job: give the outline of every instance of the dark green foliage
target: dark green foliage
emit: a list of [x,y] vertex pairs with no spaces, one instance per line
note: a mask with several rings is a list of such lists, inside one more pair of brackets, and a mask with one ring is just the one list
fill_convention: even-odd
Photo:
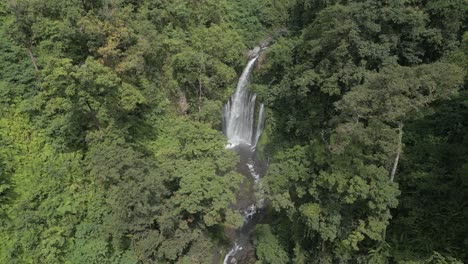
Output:
[[271,45],[260,57],[255,68],[251,88],[266,105],[267,123],[258,151],[269,164],[268,171],[262,180],[268,205],[265,223],[257,226],[253,238],[259,263],[457,263],[468,262],[467,168],[467,100],[468,60],[467,5],[465,0],[406,0],[384,1],[307,0],[163,1],[135,0],[15,0],[0,2],[0,236],[0,263],[211,263],[221,241],[223,227],[236,228],[242,224],[241,215],[229,207],[235,200],[242,178],[235,170],[239,160],[233,152],[224,148],[226,141],[220,131],[222,107],[234,90],[237,79],[245,63],[248,48],[271,41]]
[[456,257],[462,260],[467,260],[467,251],[466,236],[468,229],[466,223],[467,211],[466,197],[467,191],[467,141],[466,118],[467,114],[466,105],[466,91],[456,100],[443,102],[432,110],[427,112],[425,116],[416,118],[408,123],[404,159],[402,163],[400,180],[402,189],[401,204],[390,227],[389,240],[395,248],[396,257],[419,258],[415,252],[429,256],[435,251]]
[[[428,198],[424,202],[417,199],[427,187],[403,180],[406,168],[417,176],[414,160],[407,160],[407,142],[414,118],[425,118],[429,111],[441,111],[447,114],[443,122],[456,123],[459,130],[466,126],[453,120],[453,112],[460,113],[461,109],[428,110],[443,100],[458,99],[466,77],[466,52],[451,40],[462,39],[462,21],[466,20],[466,9],[457,2],[437,1],[425,4],[417,1],[308,1],[297,1],[292,10],[297,16],[290,20],[293,37],[279,40],[268,50],[258,76],[256,89],[272,111],[268,130],[273,161],[264,180],[275,213],[271,216],[272,230],[294,263],[336,263],[340,262],[383,263],[390,261],[455,261],[448,256],[465,259],[462,237],[466,237],[466,224],[454,225],[444,243],[433,245],[435,238],[424,234],[429,227],[419,226],[419,220],[403,216],[398,230],[410,230],[411,238],[420,239],[410,243],[400,231],[389,231],[399,240],[393,244],[385,234],[393,216],[398,220],[400,209],[411,216],[416,209],[418,217],[429,213],[445,215],[448,210],[458,217],[456,222],[466,221],[464,195],[441,195],[437,206]],[[453,155],[466,156],[445,144],[447,153],[434,149],[439,155],[431,162],[424,153],[414,154],[432,169],[436,161],[457,170],[443,161]],[[452,186],[450,178],[441,178],[430,172],[426,179],[433,179],[429,193],[440,189],[443,183]],[[454,16],[453,24],[445,26],[429,11]],[[428,223],[439,226],[433,234],[446,231],[445,225],[426,219]],[[270,256],[261,255],[260,260],[271,263]],[[419,128],[414,133],[425,135],[425,129]],[[405,204],[398,208],[400,193]],[[413,144],[428,144],[418,138]],[[453,201],[447,208],[441,205]],[[423,249],[424,241],[430,245]]]
[[287,254],[284,250],[279,243],[278,239],[272,233],[270,225],[258,225],[256,231],[255,237],[259,240],[256,244],[257,246],[256,250],[258,258],[262,260],[267,263],[278,264],[289,263]]
[[[145,1],[32,1],[24,0],[1,6],[1,39],[0,90],[2,97],[0,104],[2,148],[0,169],[1,233],[0,259],[2,263],[186,263],[207,263],[215,246],[214,232],[224,225],[239,226],[241,219],[238,213],[229,209],[241,179],[233,170],[238,160],[233,153],[224,149],[225,140],[221,133],[198,121],[210,122],[213,127],[219,127],[219,108],[234,86],[236,71],[242,60],[245,47],[238,33],[223,22],[228,3],[220,1],[156,3]],[[196,113],[193,119],[174,116],[170,102],[178,99],[173,91],[186,90],[191,110]]]

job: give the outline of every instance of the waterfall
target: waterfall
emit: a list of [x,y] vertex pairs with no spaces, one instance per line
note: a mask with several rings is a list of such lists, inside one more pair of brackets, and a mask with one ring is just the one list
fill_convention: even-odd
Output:
[[[260,183],[260,174],[258,171],[258,165],[256,161],[255,154],[256,147],[264,127],[265,118],[264,111],[264,105],[260,104],[258,115],[256,117],[256,94],[251,92],[247,89],[250,75],[261,51],[259,46],[251,52],[251,57],[240,78],[235,92],[224,106],[222,120],[224,133],[228,139],[228,143],[227,148],[234,148],[241,158],[240,166],[237,171],[250,178],[248,180],[252,182],[249,193],[257,195],[243,197],[242,207],[238,208],[243,216],[244,220],[242,227],[236,231],[236,236],[233,240],[234,244],[230,251],[226,254],[223,263],[225,264],[242,263],[247,255],[253,252],[253,246],[250,240],[250,235],[253,231],[257,221],[256,217],[263,208],[264,204],[263,193],[263,189]],[[247,200],[249,205],[245,205]],[[255,120],[257,123],[255,127]]]
[[241,76],[237,85],[236,90],[224,107],[223,112],[223,130],[229,141],[228,147],[234,147],[238,145],[244,144],[252,146],[253,149],[256,145],[263,129],[264,119],[264,108],[263,103],[260,107],[260,111],[257,120],[257,129],[254,130],[255,109],[256,99],[256,94],[249,92],[247,89],[249,77],[259,55],[258,52],[248,63]]
[[264,114],[264,106],[262,103],[260,106],[260,109],[258,117],[258,122],[256,132],[255,140],[252,148],[255,149],[262,132],[263,131],[265,119]]

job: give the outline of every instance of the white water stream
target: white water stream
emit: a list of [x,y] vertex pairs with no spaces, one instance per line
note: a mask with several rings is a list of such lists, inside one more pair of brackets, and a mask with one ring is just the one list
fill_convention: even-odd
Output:
[[257,128],[254,127],[256,100],[256,94],[252,93],[248,90],[248,83],[251,72],[259,56],[257,53],[248,63],[243,72],[236,87],[236,91],[225,105],[223,111],[223,130],[229,141],[229,143],[227,147],[232,148],[241,144],[249,145],[254,149],[262,132],[264,124],[264,107],[261,103],[259,114],[257,120]]
[[[251,226],[255,226],[255,222],[249,223],[253,220],[259,209],[263,208],[263,191],[259,182],[261,176],[257,171],[255,163],[253,158],[256,150],[256,146],[263,130],[265,118],[264,113],[264,105],[260,104],[258,116],[255,115],[256,101],[256,94],[252,93],[248,90],[249,77],[260,53],[256,53],[249,61],[242,74],[236,87],[236,91],[225,105],[223,111],[223,131],[228,139],[228,143],[227,148],[235,148],[239,146],[245,145],[249,147],[248,159],[245,164],[248,168],[248,176],[252,177],[256,192],[259,197],[259,201],[249,201],[253,203],[241,210],[243,215],[244,221],[243,227],[250,223]],[[224,264],[230,264],[239,263],[237,254],[244,249],[244,245],[250,243],[238,238],[234,242],[233,246],[224,259]],[[256,127],[254,126],[255,120],[257,123]],[[238,232],[243,232],[241,228]]]

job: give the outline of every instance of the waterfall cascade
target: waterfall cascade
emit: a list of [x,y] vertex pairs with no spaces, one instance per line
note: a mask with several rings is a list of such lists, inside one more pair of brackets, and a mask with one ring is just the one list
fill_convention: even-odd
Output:
[[[256,164],[255,157],[256,146],[263,130],[265,120],[263,104],[260,104],[258,115],[256,117],[256,94],[252,93],[247,89],[250,75],[262,49],[258,47],[251,52],[250,59],[241,76],[237,85],[236,90],[224,107],[223,112],[223,131],[228,139],[228,143],[227,148],[234,148],[241,157],[240,172],[247,176],[254,186],[250,191],[250,195],[258,198],[251,198],[241,197],[244,202],[243,206],[238,207],[243,214],[244,222],[243,226],[235,232],[237,237],[233,238],[234,244],[230,251],[225,256],[223,264],[231,264],[238,263],[242,256],[254,252],[249,237],[256,224],[257,213],[263,208],[263,191],[259,181],[260,177],[258,170],[260,164]],[[257,126],[254,126],[256,120]]]
[[264,107],[261,103],[259,114],[257,118],[257,126],[255,130],[254,124],[255,114],[256,94],[250,92],[247,88],[250,74],[258,58],[259,54],[257,52],[249,61],[240,78],[235,92],[223,108],[223,130],[229,141],[228,147],[234,147],[241,144],[249,145],[254,149],[262,132],[264,124]]

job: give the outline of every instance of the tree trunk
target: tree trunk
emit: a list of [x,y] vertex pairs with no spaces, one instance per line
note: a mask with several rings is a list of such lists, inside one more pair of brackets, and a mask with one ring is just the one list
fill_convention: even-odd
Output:
[[199,83],[199,91],[198,106],[199,113],[201,112],[201,108],[202,94],[202,81],[200,76]]
[[[402,150],[402,146],[403,128],[403,123],[400,122],[398,128],[398,136],[397,151],[393,166],[390,177],[390,181],[393,182],[395,177],[399,161],[400,155]],[[382,242],[385,242],[386,240],[386,235],[387,225],[383,231],[382,238],[383,238]]]
[[39,72],[38,66],[37,65],[36,60],[32,52],[32,47],[31,44],[28,48],[27,46],[28,53],[30,57],[31,60],[36,72]]
[[97,113],[92,107],[88,101],[86,99],[86,103],[91,113],[91,115],[95,124],[99,131],[101,131],[101,126],[99,120],[98,121],[96,114],[97,116]]
[[198,104],[198,109],[200,114],[201,111],[202,95],[203,84],[202,79],[203,66],[204,65],[200,64],[199,73],[198,86],[199,84],[198,90],[199,88],[198,94],[199,92]]
[[398,165],[399,161],[400,155],[402,148],[403,125],[401,122],[399,123],[398,132],[399,130],[398,137],[397,154],[395,158],[395,159],[391,173],[390,180],[392,182],[394,182],[394,180]]

